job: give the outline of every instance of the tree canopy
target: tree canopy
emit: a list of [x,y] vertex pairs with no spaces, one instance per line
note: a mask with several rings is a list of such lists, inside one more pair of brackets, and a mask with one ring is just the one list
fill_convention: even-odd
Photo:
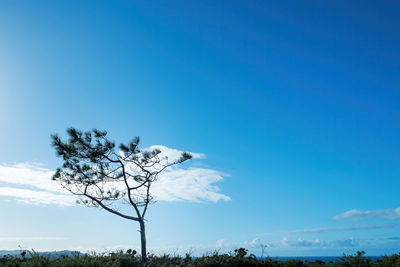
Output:
[[[162,156],[162,151],[158,149],[151,150],[138,148],[140,140],[137,136],[127,144],[120,144],[117,150],[115,143],[107,138],[107,132],[95,129],[83,132],[74,128],[67,128],[69,139],[63,142],[57,134],[52,135],[52,145],[56,150],[57,155],[62,158],[63,164],[54,174],[53,179],[59,182],[61,186],[79,198],[77,202],[90,207],[99,207],[123,218],[139,222],[140,226],[142,251],[142,259],[146,261],[146,246],[144,220],[149,204],[154,201],[154,197],[151,193],[151,186],[157,179],[160,173],[172,166],[192,158],[191,153],[183,152],[178,160],[170,161],[167,156]],[[127,204],[132,208],[127,210],[122,208],[121,204]]]

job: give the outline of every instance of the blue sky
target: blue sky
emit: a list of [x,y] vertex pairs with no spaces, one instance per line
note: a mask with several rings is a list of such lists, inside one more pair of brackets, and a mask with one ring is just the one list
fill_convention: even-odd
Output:
[[[363,249],[370,255],[398,252],[400,245],[399,161],[400,106],[400,66],[399,4],[388,1],[269,1],[153,1],[1,1],[0,6],[0,194],[0,210],[4,219],[0,220],[0,249],[33,248],[38,250],[57,249],[101,250],[139,246],[138,225],[99,210],[53,203],[40,203],[15,192],[11,188],[51,193],[46,186],[48,174],[61,164],[50,144],[50,133],[65,133],[66,128],[72,126],[85,130],[96,128],[108,130],[111,139],[125,143],[138,134],[142,139],[142,146],[161,145],[174,149],[203,153],[204,157],[186,162],[182,169],[196,168],[215,174],[206,188],[191,183],[200,194],[197,202],[184,197],[182,201],[161,200],[151,207],[148,216],[148,247],[154,251],[204,252],[217,249],[228,251],[244,245],[260,255],[260,244],[266,244],[269,255],[339,255]],[[222,197],[212,199],[203,195],[211,192]]]

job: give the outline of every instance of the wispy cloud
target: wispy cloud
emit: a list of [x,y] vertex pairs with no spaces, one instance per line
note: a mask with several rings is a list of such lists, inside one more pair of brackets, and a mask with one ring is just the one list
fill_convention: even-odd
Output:
[[37,205],[48,205],[71,206],[75,204],[75,198],[63,190],[59,184],[51,180],[54,171],[42,167],[38,164],[19,163],[21,164],[14,164],[10,165],[0,164],[0,196],[7,199],[11,198],[19,202]]
[[[63,189],[57,182],[50,180],[55,171],[45,168],[38,164],[18,163],[20,164],[0,164],[0,197],[7,199],[13,199],[20,202],[38,205],[49,205],[70,206],[75,205],[76,198]],[[162,201],[210,201],[214,202],[221,201],[230,201],[229,197],[219,192],[221,190],[215,184],[223,180],[226,175],[216,170],[204,168],[182,168],[180,166],[168,169],[159,176],[157,181],[153,185],[152,193],[155,199]],[[162,152],[162,156],[167,156],[169,160],[174,161],[180,158],[182,151],[158,145],[150,147],[149,149],[159,148]],[[196,153],[191,153],[194,159],[198,159],[205,158],[204,154]]]
[[400,237],[396,237],[398,236],[394,237],[389,237],[385,239],[392,240],[400,240]]
[[337,240],[333,241],[332,244],[333,246],[342,247],[355,247],[360,246],[359,242],[353,238],[348,238],[350,239]]
[[260,234],[260,236],[266,236],[280,234],[309,234],[327,232],[348,231],[369,230],[377,229],[392,228],[396,228],[400,227],[400,223],[390,223],[386,224],[364,224],[360,225],[342,226],[332,227],[312,228],[300,229],[285,231],[280,231]]
[[5,241],[3,242],[10,241],[56,241],[63,240],[67,240],[70,238],[60,237],[48,237],[45,236],[41,237],[0,237],[0,241]]
[[385,228],[393,228],[400,227],[400,223],[394,223],[392,224],[382,224],[362,225],[342,226],[334,227],[318,228],[300,229],[292,231],[289,232],[292,233],[297,234],[308,233],[319,233],[324,232],[345,231],[366,230],[380,229]]
[[[261,245],[259,237],[254,239],[250,241],[248,241],[236,242],[238,241],[232,242],[228,241],[224,239],[220,239],[216,241],[215,246],[216,248],[226,250],[233,250],[237,248],[243,247],[248,248],[252,248],[257,247]],[[272,243],[269,243],[270,246],[272,246]]]
[[338,247],[342,248],[351,247],[355,247],[359,246],[359,243],[353,238],[344,239],[338,240],[334,240],[322,241],[318,239],[306,239],[299,237],[301,238],[299,238],[295,240],[291,240],[287,238],[283,238],[281,242],[283,246],[292,247],[304,248],[315,247],[323,248],[326,247]]
[[50,205],[69,206],[73,206],[76,200],[73,196],[69,195],[61,194],[57,194],[44,191],[38,191],[26,189],[17,188],[9,187],[0,187],[0,197],[9,197],[15,199],[20,202],[29,204],[40,205]]
[[302,238],[301,237],[295,240],[291,240],[285,237],[281,240],[282,245],[292,247],[312,247],[319,246],[317,247],[326,246],[326,242],[322,242],[318,239],[313,240],[309,240]]
[[0,182],[18,185],[34,187],[36,189],[46,190],[47,191],[61,193],[65,193],[65,191],[61,188],[57,182],[51,180],[51,178],[54,173],[54,171],[43,167],[39,164],[21,163],[8,165],[4,164],[0,164]]
[[[178,165],[176,165],[171,168],[163,172],[153,186],[152,193],[157,200],[166,201],[194,201],[192,202],[209,201],[216,202],[221,200],[226,201],[232,200],[229,197],[219,192],[220,188],[214,184],[221,182],[226,174],[220,172],[212,169],[202,168],[183,168]],[[161,150],[160,157],[167,157],[170,162],[178,160],[181,156],[183,151],[173,149],[160,145],[155,145],[146,149],[151,150],[157,149]],[[199,153],[189,152],[192,155],[193,159],[202,159],[206,158],[204,154]]]
[[391,220],[400,219],[400,207],[398,208],[392,209],[370,210],[363,210],[365,211],[353,209],[333,217],[334,220],[353,221],[358,221],[367,219],[378,218],[382,219]]
[[196,202],[201,201],[209,201],[216,202],[220,200],[228,201],[231,200],[229,197],[219,192],[220,191],[219,187],[214,184],[223,180],[224,174],[211,169],[197,168],[189,168],[187,169],[177,169],[166,172],[159,176],[159,180],[154,183],[153,189],[153,193],[157,199],[167,201],[192,201]]
[[[183,151],[166,147],[167,146],[159,145],[154,145],[150,147],[145,149],[145,150],[149,150],[160,149],[158,150],[162,151],[161,156],[166,157],[168,157],[169,160],[172,161],[178,160],[181,156]],[[193,159],[202,159],[206,158],[205,154],[192,152],[189,152],[192,156]]]
[[218,249],[227,250],[232,250],[241,247],[245,247],[254,250],[261,249],[259,248],[264,247],[268,250],[274,249],[275,250],[285,250],[295,248],[347,248],[360,246],[360,242],[353,238],[348,238],[333,240],[307,239],[300,237],[293,239],[286,237],[284,237],[279,240],[272,241],[266,242],[260,239],[261,238],[256,238],[250,241],[234,242],[230,242],[223,239],[218,239],[215,245]]

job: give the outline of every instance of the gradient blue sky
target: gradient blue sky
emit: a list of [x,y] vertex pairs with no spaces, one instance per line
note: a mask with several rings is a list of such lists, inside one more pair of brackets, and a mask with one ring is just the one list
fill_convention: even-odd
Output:
[[[108,130],[111,138],[124,143],[137,135],[142,137],[143,147],[156,145],[206,154],[206,159],[195,159],[186,164],[220,172],[224,179],[214,184],[232,201],[161,201],[152,206],[148,215],[148,245],[150,250],[187,252],[190,248],[196,253],[214,250],[228,251],[243,245],[260,255],[260,244],[267,244],[268,255],[339,255],[363,249],[370,255],[399,252],[400,244],[399,176],[400,172],[400,89],[400,4],[394,1],[76,1],[6,1],[0,3],[0,164],[3,169],[25,167],[35,169],[38,163],[45,170],[54,170],[61,163],[50,146],[50,133],[63,133],[69,125],[85,130],[95,127]],[[5,195],[0,197],[0,249],[34,248],[38,250],[57,249],[110,249],[139,246],[138,225],[102,211],[83,207],[21,203],[17,197]],[[10,182],[12,174],[4,174],[0,187],[24,187]]]

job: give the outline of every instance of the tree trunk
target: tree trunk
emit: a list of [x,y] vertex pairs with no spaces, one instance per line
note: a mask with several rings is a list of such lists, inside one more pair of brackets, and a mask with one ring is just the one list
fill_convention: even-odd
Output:
[[144,221],[142,220],[139,221],[140,225],[141,243],[141,251],[142,261],[144,264],[147,260],[146,245],[145,227]]

